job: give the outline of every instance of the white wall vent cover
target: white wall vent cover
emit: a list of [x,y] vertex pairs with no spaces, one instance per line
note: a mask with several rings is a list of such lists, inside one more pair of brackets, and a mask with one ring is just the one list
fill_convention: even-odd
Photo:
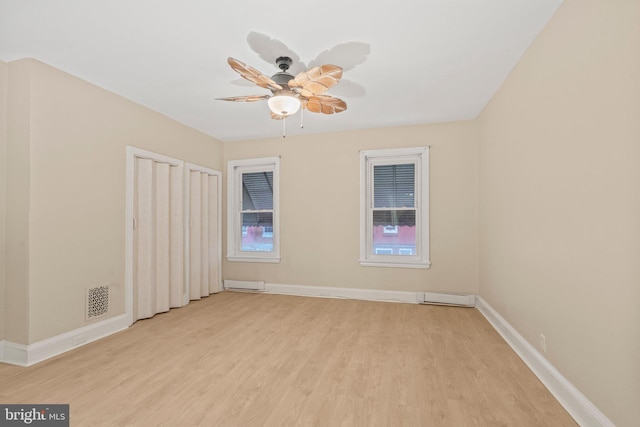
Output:
[[225,289],[234,290],[240,290],[261,291],[265,290],[265,281],[251,281],[229,280],[224,280],[224,285]]
[[429,292],[425,292],[423,304],[448,305],[454,306],[469,307],[475,307],[475,295],[457,294],[433,293]]
[[101,317],[107,314],[109,309],[109,286],[101,286],[93,288],[87,288],[87,299],[86,306],[87,304],[86,320],[91,320],[95,318]]

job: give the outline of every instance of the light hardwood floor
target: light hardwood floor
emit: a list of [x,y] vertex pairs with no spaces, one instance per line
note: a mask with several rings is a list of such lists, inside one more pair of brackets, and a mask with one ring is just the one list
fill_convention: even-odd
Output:
[[127,330],[28,368],[0,364],[0,403],[70,403],[71,426],[454,426],[575,426],[573,420],[476,309],[225,292],[140,322]]

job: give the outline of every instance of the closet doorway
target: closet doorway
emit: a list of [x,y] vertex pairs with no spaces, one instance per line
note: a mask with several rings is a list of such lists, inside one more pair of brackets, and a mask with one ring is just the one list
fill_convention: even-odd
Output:
[[198,299],[221,290],[221,176],[220,172],[176,159],[133,147],[127,147],[125,307],[129,324],[165,311],[188,304],[190,300]]

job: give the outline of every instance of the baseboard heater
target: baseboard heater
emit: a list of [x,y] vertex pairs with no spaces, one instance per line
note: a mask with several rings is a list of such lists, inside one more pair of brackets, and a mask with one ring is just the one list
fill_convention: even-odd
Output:
[[229,280],[224,279],[224,288],[227,290],[261,291],[265,291],[265,281],[251,281]]
[[420,304],[445,305],[450,306],[471,307],[475,307],[475,295],[457,294],[450,294],[438,293],[424,292],[424,300]]

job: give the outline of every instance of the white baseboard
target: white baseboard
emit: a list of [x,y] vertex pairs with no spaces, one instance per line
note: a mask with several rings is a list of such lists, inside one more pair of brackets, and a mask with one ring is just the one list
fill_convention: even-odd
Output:
[[20,366],[30,366],[70,350],[128,328],[128,325],[126,313],[118,316],[101,321],[31,344],[27,345],[10,342],[5,340],[0,342],[0,361]]
[[527,365],[580,426],[616,426],[574,386],[539,352],[527,341],[497,312],[485,301],[481,297],[476,297],[476,307],[481,313]]
[[397,291],[364,289],[315,286],[293,285],[266,283],[264,293],[303,296],[346,299],[353,299],[373,301],[397,302],[418,304],[424,301],[424,292]]
[[0,361],[11,364],[22,366],[27,366],[26,361],[28,358],[27,346],[22,344],[15,343],[8,341],[4,340],[0,342],[0,353],[1,357]]

